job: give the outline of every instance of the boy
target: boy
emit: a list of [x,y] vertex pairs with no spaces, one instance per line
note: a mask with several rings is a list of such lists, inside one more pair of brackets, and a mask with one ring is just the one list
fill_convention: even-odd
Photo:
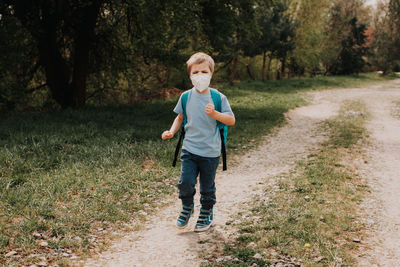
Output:
[[[187,121],[185,125],[185,134],[183,142],[181,157],[182,164],[181,169],[181,177],[178,185],[179,193],[179,197],[182,201],[182,209],[179,215],[176,223],[177,227],[181,229],[187,226],[189,220],[194,208],[193,198],[195,194],[195,186],[197,182],[197,177],[200,173],[200,181],[201,205],[200,214],[195,227],[195,232],[205,231],[211,226],[213,218],[213,207],[216,202],[215,190],[216,190],[214,181],[221,151],[221,140],[220,133],[217,126],[217,120],[229,126],[235,125],[235,117],[225,96],[221,93],[221,112],[216,111],[212,99],[209,86],[214,69],[214,60],[208,55],[202,52],[193,54],[186,63],[190,78],[194,87],[190,89],[186,106],[186,111]],[[163,140],[172,138],[176,132],[180,129],[184,119],[184,111],[182,105],[182,95],[173,111],[178,114],[169,131],[165,131],[161,134]]]

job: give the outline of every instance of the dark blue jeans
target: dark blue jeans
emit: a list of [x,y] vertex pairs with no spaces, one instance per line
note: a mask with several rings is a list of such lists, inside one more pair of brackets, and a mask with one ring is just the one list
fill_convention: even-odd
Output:
[[197,177],[200,173],[200,191],[201,195],[200,202],[203,208],[210,209],[216,202],[216,195],[215,180],[216,172],[219,162],[219,157],[204,157],[193,154],[183,149],[181,153],[181,177],[178,184],[179,192],[179,197],[184,205],[189,205],[193,202],[193,198],[196,192],[195,187],[197,181]]

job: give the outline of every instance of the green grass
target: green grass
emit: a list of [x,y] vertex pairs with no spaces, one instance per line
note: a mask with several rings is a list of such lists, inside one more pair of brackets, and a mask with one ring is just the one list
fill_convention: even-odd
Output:
[[[179,168],[170,167],[177,138],[162,142],[160,138],[162,130],[169,129],[174,117],[173,111],[177,98],[169,100],[139,103],[130,106],[112,107],[88,107],[77,110],[54,111],[45,113],[37,112],[16,113],[0,119],[0,264],[36,262],[36,258],[28,258],[28,254],[42,254],[52,262],[64,264],[65,260],[58,254],[68,248],[78,255],[90,253],[93,248],[101,246],[101,236],[108,236],[97,228],[110,230],[123,228],[123,224],[133,219],[141,220],[145,217],[140,211],[144,210],[148,213],[167,196],[176,193],[175,185],[179,177]],[[237,119],[237,125],[229,129],[228,144],[228,156],[255,146],[262,135],[268,134],[271,129],[284,122],[283,112],[306,103],[298,92],[307,90],[340,87],[351,87],[382,80],[375,75],[362,75],[358,77],[324,77],[262,82],[242,82],[233,87],[219,86],[220,90],[227,95]],[[40,248],[35,234],[41,234],[50,247]],[[6,252],[16,250],[21,258],[5,257]]]
[[[252,211],[245,212],[247,219],[237,225],[239,233],[235,240],[227,243],[222,255],[230,255],[240,260],[240,264],[250,266],[260,260],[269,261],[276,259],[276,255],[270,256],[274,251],[286,259],[296,258],[296,262],[300,261],[306,266],[349,266],[355,263],[350,252],[356,245],[352,239],[359,236],[362,225],[355,218],[356,208],[367,188],[359,179],[351,167],[343,165],[343,162],[351,162],[355,153],[359,153],[359,144],[366,134],[364,124],[367,117],[364,105],[358,101],[345,104],[337,118],[327,121],[325,127],[330,134],[329,140],[325,142],[318,153],[309,155],[308,159],[299,163],[294,172],[276,181],[277,189],[267,186],[262,196],[254,200]],[[236,262],[226,261],[226,262],[211,264],[217,266],[241,266]],[[255,260],[252,256],[257,253],[263,254],[263,259]]]

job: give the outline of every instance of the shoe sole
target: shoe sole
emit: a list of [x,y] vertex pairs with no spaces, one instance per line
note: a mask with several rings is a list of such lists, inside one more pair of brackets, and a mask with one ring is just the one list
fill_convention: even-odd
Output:
[[176,228],[178,228],[180,230],[185,229],[187,225],[187,224],[183,226],[180,226],[176,224],[176,226],[175,224]]
[[[178,229],[182,229],[186,228],[189,223],[190,218],[189,216],[188,222],[183,226],[181,226],[177,224],[175,224]],[[191,217],[193,215],[194,211],[193,209],[190,215]]]
[[205,227],[199,228],[195,228],[194,231],[197,232],[202,232],[207,230],[213,225],[212,221],[211,224]]

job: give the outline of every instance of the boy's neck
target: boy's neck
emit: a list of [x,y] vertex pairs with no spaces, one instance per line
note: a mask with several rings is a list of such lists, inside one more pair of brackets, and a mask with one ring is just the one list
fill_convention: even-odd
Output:
[[202,92],[201,92],[195,88],[196,91],[200,94],[206,94],[210,92],[209,86],[207,89]]

